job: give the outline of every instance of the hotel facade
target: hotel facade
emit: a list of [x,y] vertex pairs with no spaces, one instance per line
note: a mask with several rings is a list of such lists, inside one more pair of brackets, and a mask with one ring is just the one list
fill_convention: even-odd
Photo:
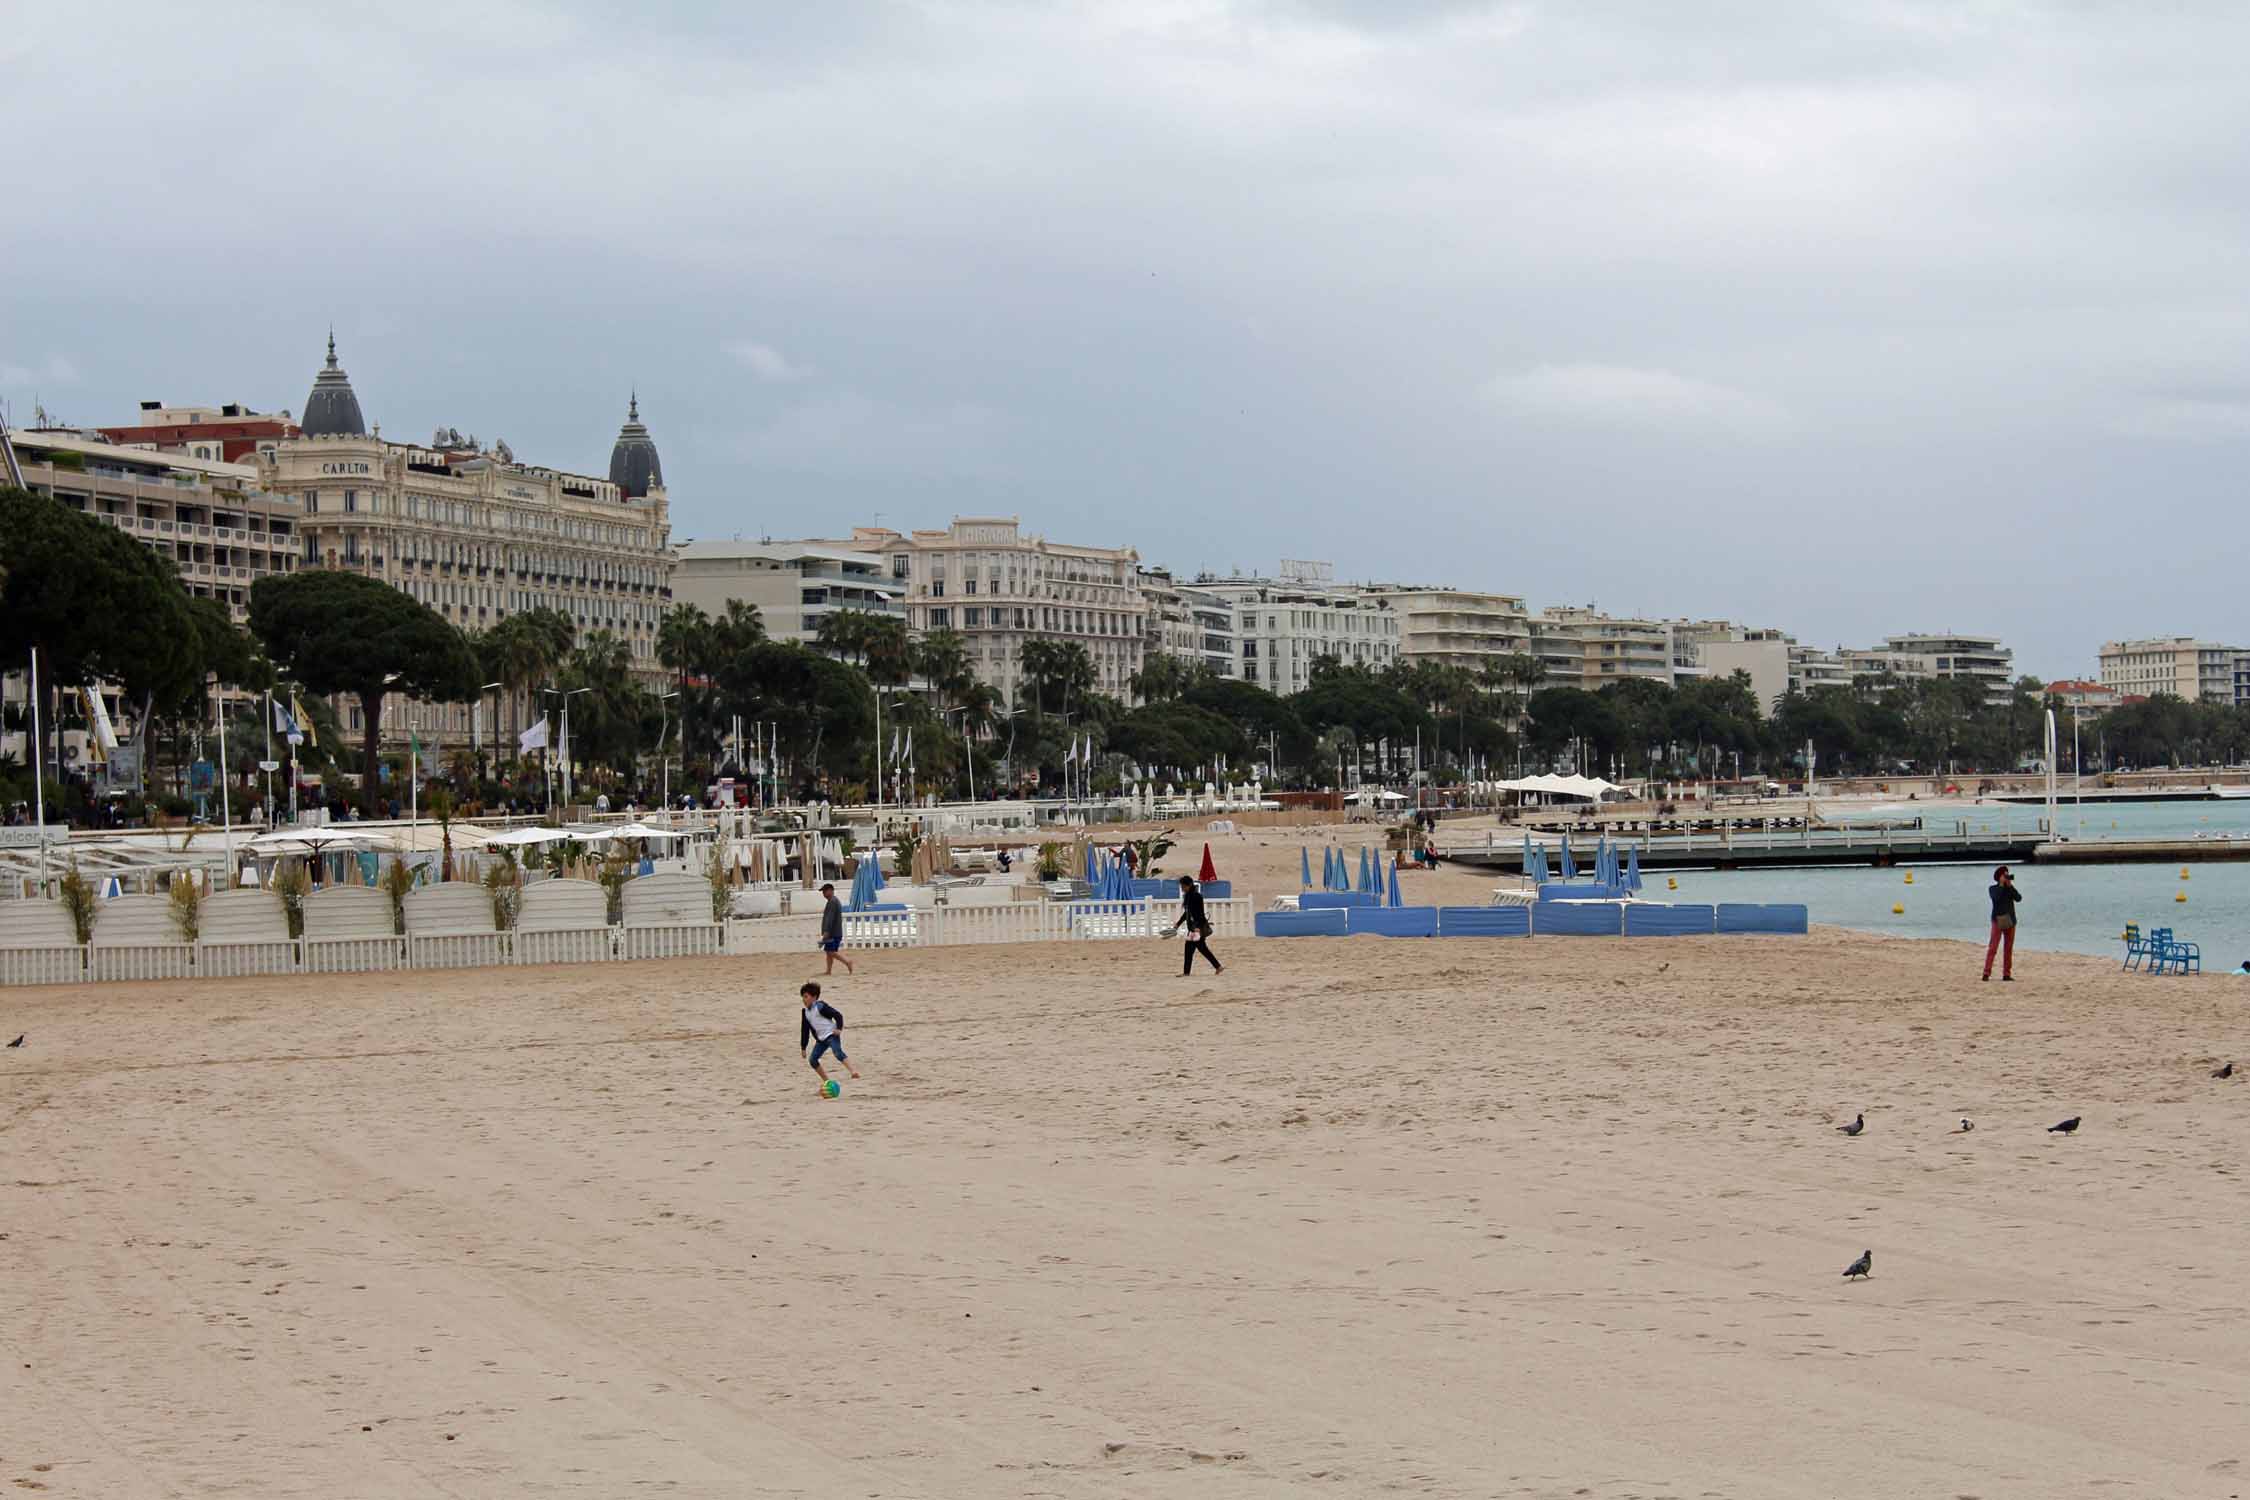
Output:
[[[552,609],[570,618],[580,639],[605,630],[625,644],[637,675],[653,684],[665,676],[654,655],[657,630],[670,601],[671,550],[668,505],[656,449],[632,401],[605,478],[520,463],[502,441],[484,445],[444,428],[427,444],[394,442],[368,430],[331,340],[326,366],[318,376],[297,437],[276,442],[258,452],[259,484],[292,507],[300,540],[300,566],[357,572],[399,588],[466,633],[489,629],[512,615],[535,609]],[[457,740],[472,733],[473,707],[388,701],[384,707],[384,739],[401,743],[413,731]],[[526,693],[507,716],[510,727],[537,719]],[[345,699],[336,705],[347,727],[358,730],[358,704]]]
[[946,630],[962,635],[973,671],[1013,709],[1027,689],[1021,654],[1026,643],[1044,638],[1084,646],[1093,664],[1095,691],[1129,700],[1131,678],[1139,672],[1147,650],[1148,602],[1139,582],[1139,554],[1133,549],[1062,543],[1024,532],[1015,517],[957,517],[947,529],[900,532],[878,527],[856,527],[849,538],[817,545],[882,557],[911,629],[917,633]]

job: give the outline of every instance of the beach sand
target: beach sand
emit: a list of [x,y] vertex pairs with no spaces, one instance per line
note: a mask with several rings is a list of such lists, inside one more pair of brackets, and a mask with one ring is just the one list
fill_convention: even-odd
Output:
[[[1220,942],[1226,975],[1179,980],[1172,943],[875,952],[831,987],[864,1079],[824,1103],[796,1053],[796,958],[0,992],[0,1029],[29,1037],[0,1061],[0,1492],[104,1497],[899,1496],[2234,1496],[2250,1491],[2249,1081],[2207,1077],[2224,1056],[2250,1061],[2250,985],[2128,976],[2101,960],[2034,955],[2016,985],[1979,985],[1964,947],[1821,932],[1805,939]],[[1839,1274],[1872,1247],[1871,1281]]]

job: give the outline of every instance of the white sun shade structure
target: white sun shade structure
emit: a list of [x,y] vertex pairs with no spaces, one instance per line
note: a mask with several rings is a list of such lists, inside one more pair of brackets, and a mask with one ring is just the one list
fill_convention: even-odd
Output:
[[392,837],[369,830],[329,825],[276,830],[250,838],[245,847],[261,854],[317,854],[333,850],[360,850],[379,851],[395,849],[396,845]]
[[600,835],[564,829],[543,827],[529,827],[508,830],[482,837],[481,842],[489,847],[518,847],[563,842],[591,842]]
[[589,836],[596,839],[658,839],[666,840],[688,838],[686,832],[636,822],[605,829]]

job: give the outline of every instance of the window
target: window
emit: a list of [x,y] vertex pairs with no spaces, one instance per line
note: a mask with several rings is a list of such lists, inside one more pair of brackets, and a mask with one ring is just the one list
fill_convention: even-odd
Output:
[[945,597],[945,581],[942,577],[932,578],[929,588],[930,597]]
[[347,489],[343,493],[343,508],[346,514],[356,513],[357,509],[357,496],[356,491]]
[[963,592],[967,595],[976,595],[978,591],[978,580],[974,574],[970,573],[963,578]]
[[304,508],[307,514],[318,514],[320,497],[317,491],[306,491],[304,498]]
[[951,608],[933,608],[928,611],[928,629],[951,629]]
[[965,628],[977,628],[982,626],[984,622],[984,609],[971,607],[963,610],[963,623]]

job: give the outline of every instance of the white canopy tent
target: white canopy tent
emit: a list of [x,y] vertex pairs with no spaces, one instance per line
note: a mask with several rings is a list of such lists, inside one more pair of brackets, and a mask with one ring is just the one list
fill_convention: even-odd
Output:
[[1591,778],[1577,775],[1563,776],[1550,774],[1495,782],[1492,787],[1498,791],[1598,801],[1606,794],[1626,790],[1619,785],[1600,778]]

